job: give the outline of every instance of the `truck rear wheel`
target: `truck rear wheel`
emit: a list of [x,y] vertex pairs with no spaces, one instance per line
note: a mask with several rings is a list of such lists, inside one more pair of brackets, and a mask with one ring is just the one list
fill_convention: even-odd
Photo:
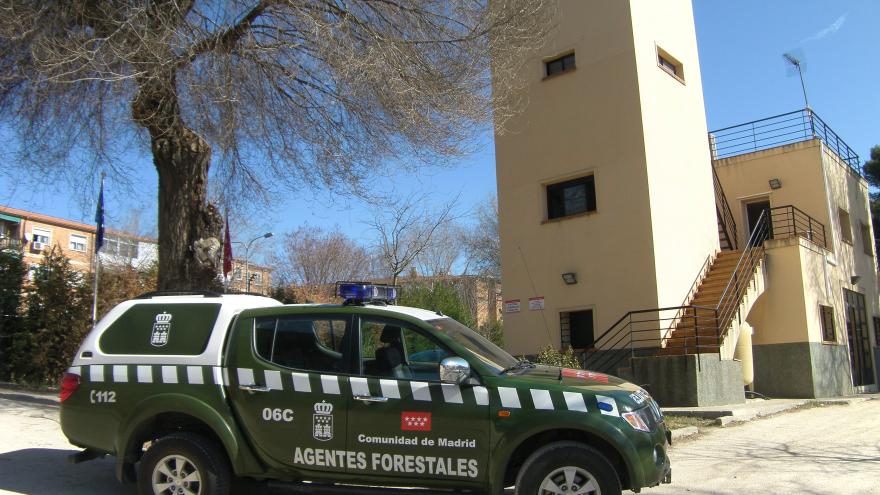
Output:
[[161,438],[152,444],[141,459],[138,476],[138,490],[140,495],[228,495],[230,490],[230,470],[224,455],[214,443],[199,435],[183,432],[171,434]]
[[621,488],[619,478],[613,466],[600,452],[584,444],[573,442],[556,442],[540,448],[527,459],[519,471],[516,482],[516,495],[621,495]]

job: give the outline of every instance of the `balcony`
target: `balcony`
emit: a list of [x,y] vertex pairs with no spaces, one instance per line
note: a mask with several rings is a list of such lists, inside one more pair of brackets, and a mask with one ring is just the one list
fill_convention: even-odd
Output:
[[0,237],[0,249],[12,249],[20,251],[22,247],[22,242],[18,239],[7,237]]
[[845,162],[854,173],[861,176],[861,165],[858,154],[843,141],[815,112],[808,108],[709,132],[709,139],[713,160],[769,149],[780,146],[816,139],[821,140]]

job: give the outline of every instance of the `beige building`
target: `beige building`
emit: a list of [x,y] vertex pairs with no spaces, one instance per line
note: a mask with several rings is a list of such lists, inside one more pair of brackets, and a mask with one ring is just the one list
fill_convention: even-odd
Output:
[[[243,260],[233,259],[233,269],[226,282],[226,286],[229,290],[241,292],[250,292],[265,295],[271,295],[272,290],[271,281],[271,268],[261,265],[253,263],[247,263]],[[250,285],[246,282],[250,278]]]
[[[865,181],[850,167],[853,153],[811,112],[798,113],[800,120],[814,123],[804,135],[777,146],[779,139],[764,140],[769,150],[741,148],[738,126],[708,139],[691,0],[652,2],[637,0],[560,0],[558,27],[541,53],[518,76],[526,82],[523,97],[529,106],[495,133],[506,347],[515,354],[535,354],[542,348],[572,346],[584,355],[585,365],[653,384],[652,392],[667,403],[702,404],[742,401],[744,385],[773,395],[820,396],[841,394],[877,383],[870,349],[878,344],[862,338],[878,310],[876,266],[865,247],[872,236]],[[834,324],[833,338],[821,339],[822,320]],[[818,246],[819,224],[826,226],[826,246]]]

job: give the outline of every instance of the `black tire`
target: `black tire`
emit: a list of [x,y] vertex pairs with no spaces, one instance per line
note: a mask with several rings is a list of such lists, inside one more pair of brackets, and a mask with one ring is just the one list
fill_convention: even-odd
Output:
[[[154,442],[145,453],[140,462],[138,473],[138,491],[140,495],[172,495],[169,487],[161,488],[169,483],[177,487],[176,483],[186,483],[184,494],[213,495],[228,495],[230,491],[230,483],[231,477],[229,465],[225,454],[215,443],[200,435],[184,432],[167,435]],[[167,473],[170,463],[182,458],[183,473],[179,475],[176,471],[171,472],[180,478],[176,480],[167,476],[159,465],[164,465]],[[193,471],[197,473],[198,482],[192,475]],[[176,490],[173,495],[180,495]],[[157,486],[154,491],[154,480]],[[183,481],[188,476],[189,480]]]
[[[515,495],[543,495],[550,492],[541,492],[541,486],[547,478],[554,474],[558,476],[550,479],[565,479],[564,470],[568,467],[576,468],[575,482],[587,484],[591,481],[600,491],[586,492],[592,495],[621,495],[621,485],[617,472],[609,461],[597,450],[587,445],[576,442],[557,442],[545,446],[534,452],[521,467],[517,476]],[[580,485],[577,490],[571,490],[570,493],[577,493],[585,485]],[[562,487],[563,483],[556,486]]]

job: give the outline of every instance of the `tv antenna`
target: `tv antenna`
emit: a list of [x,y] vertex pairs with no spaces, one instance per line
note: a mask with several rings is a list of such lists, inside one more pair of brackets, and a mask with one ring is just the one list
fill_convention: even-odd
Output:
[[791,66],[792,70],[797,70],[801,82],[806,109],[810,109],[806,91],[803,73],[805,69],[805,64],[802,56],[799,57],[791,52],[783,53],[784,60]]

